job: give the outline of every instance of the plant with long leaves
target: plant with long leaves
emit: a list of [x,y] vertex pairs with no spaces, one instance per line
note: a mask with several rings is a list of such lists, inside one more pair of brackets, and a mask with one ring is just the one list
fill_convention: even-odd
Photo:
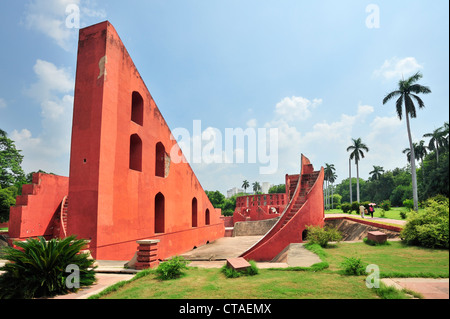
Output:
[[[82,239],[77,240],[75,236],[70,236],[63,239],[52,239],[47,241],[42,237],[14,243],[18,248],[8,247],[4,248],[2,259],[9,260],[0,270],[5,271],[0,277],[0,298],[7,299],[17,298],[24,299],[56,296],[54,295],[64,294],[75,291],[80,287],[92,285],[95,281],[95,277],[94,266],[95,260],[89,258],[89,254],[81,252],[88,242]],[[71,280],[72,271],[67,271],[71,265],[75,265],[79,271],[76,286],[73,282],[69,285],[66,283]]]

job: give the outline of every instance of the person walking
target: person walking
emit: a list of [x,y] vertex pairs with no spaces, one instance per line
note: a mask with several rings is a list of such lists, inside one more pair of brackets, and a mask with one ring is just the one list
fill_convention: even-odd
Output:
[[371,219],[372,217],[373,219],[374,209],[373,205],[369,205],[369,214],[371,215]]
[[364,211],[365,209],[364,205],[360,205],[360,207],[359,208],[361,217],[364,218]]

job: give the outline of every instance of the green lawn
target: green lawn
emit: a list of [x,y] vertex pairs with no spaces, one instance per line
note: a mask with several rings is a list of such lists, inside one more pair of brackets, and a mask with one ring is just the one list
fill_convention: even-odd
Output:
[[399,242],[391,242],[391,245],[381,246],[370,246],[363,243],[341,243],[323,250],[322,259],[329,263],[329,268],[321,271],[306,271],[274,269],[260,269],[259,275],[248,277],[243,277],[228,279],[217,269],[194,268],[190,267],[182,278],[166,281],[159,281],[153,271],[147,271],[148,275],[126,283],[123,282],[110,292],[100,298],[127,299],[191,299],[242,299],[345,299],[368,299],[379,298],[375,290],[367,288],[365,284],[365,276],[345,276],[340,273],[341,264],[345,257],[360,257],[365,263],[378,265],[382,275],[415,276],[448,277],[449,257],[449,251],[418,248],[405,246]]
[[[402,207],[392,207],[391,210],[385,212],[385,216],[383,217],[390,219],[403,220],[400,215],[400,212],[409,212],[408,208]],[[325,214],[343,214],[343,211],[340,209],[332,209],[328,210],[325,210]],[[374,217],[381,217],[382,209],[380,208],[375,208]],[[358,214],[360,213],[356,214],[355,212],[351,212],[353,213],[348,215],[360,215]],[[419,212],[423,209],[419,208]]]
[[354,243],[340,243],[335,247],[325,249],[326,257],[324,258],[330,265],[329,270],[339,270],[341,264],[345,259],[345,257],[358,257],[368,264],[376,264],[379,268],[382,276],[387,277],[399,276],[400,277],[438,277],[449,278],[449,251],[442,249],[431,249],[404,245],[401,241],[389,241],[390,245],[370,246],[362,242]]
[[272,270],[262,269],[258,275],[228,279],[221,273],[219,269],[189,268],[183,278],[167,281],[160,281],[156,279],[154,273],[127,284],[118,290],[103,297],[107,299],[221,299],[299,299],[305,298],[322,299],[337,299],[341,298],[354,299],[362,298],[367,299],[377,298],[376,294],[365,286],[363,278],[337,275],[330,272],[315,272]]

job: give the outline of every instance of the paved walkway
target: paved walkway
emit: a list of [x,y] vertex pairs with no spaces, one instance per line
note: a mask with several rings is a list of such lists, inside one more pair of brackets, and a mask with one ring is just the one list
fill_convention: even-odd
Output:
[[392,286],[400,290],[403,289],[408,289],[419,293],[426,299],[449,299],[449,279],[447,278],[442,279],[422,278],[385,278],[381,281],[388,286]]
[[[377,222],[377,221],[391,224],[404,225],[406,224],[406,220],[400,220],[385,218],[377,217],[373,217],[373,218],[369,216],[365,216],[365,220]],[[325,214],[325,218],[330,217],[350,217],[356,219],[364,219],[358,214],[347,214],[341,213],[343,214]]]

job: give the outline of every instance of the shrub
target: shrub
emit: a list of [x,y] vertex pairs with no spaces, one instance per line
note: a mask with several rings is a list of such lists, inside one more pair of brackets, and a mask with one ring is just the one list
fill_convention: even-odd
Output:
[[[30,298],[49,297],[70,292],[76,291],[79,287],[92,285],[95,280],[95,274],[93,265],[95,260],[88,258],[90,254],[80,253],[81,249],[88,243],[84,240],[76,240],[74,236],[70,236],[63,239],[52,239],[47,241],[42,237],[35,239],[29,239],[24,242],[14,242],[20,249],[9,247],[4,248],[4,254],[2,258],[11,262],[6,264],[0,269],[6,272],[0,276],[0,298],[8,299],[13,298],[27,299]],[[79,272],[79,282],[73,282],[73,272],[68,270],[70,265],[77,265]]]
[[156,270],[157,278],[161,280],[167,280],[179,278],[183,274],[183,270],[187,269],[187,266],[188,262],[184,257],[180,256],[175,256],[166,261],[161,263]]
[[364,239],[363,237],[363,242],[368,245],[373,246],[377,246],[390,245],[390,242],[389,241],[385,241],[380,243],[376,241],[368,239],[366,236]]
[[362,262],[361,258],[351,257],[350,258],[344,257],[345,261],[340,265],[343,266],[343,273],[347,275],[355,275],[357,276],[366,274],[366,270],[367,264],[363,262]]
[[236,278],[242,276],[253,276],[258,274],[259,270],[256,264],[257,263],[250,259],[249,264],[252,265],[248,268],[242,271],[238,271],[232,268],[225,265],[221,268],[221,272],[228,278]]
[[432,198],[426,201],[424,210],[420,212],[411,211],[408,221],[401,233],[400,236],[408,245],[417,245],[432,248],[449,248],[449,203],[448,199],[438,202]]
[[400,216],[402,219],[406,219],[407,215],[407,212],[403,211],[400,212]]
[[341,206],[342,211],[345,213],[350,213],[351,215],[351,211],[352,205],[350,203],[342,203]]
[[414,207],[414,203],[412,199],[407,199],[403,201],[403,206],[407,208],[409,210],[413,209]]
[[360,206],[359,202],[355,201],[353,202],[352,202],[351,206],[351,210],[356,212],[357,215],[359,212],[359,206]]
[[342,240],[342,236],[340,232],[336,228],[330,227],[324,226],[326,227],[314,226],[306,226],[307,234],[306,239],[309,244],[318,244],[322,247],[327,247],[329,241],[338,241],[338,242]]
[[385,201],[381,202],[380,207],[383,209],[381,210],[388,211],[391,209],[391,202],[388,200],[383,200]]

